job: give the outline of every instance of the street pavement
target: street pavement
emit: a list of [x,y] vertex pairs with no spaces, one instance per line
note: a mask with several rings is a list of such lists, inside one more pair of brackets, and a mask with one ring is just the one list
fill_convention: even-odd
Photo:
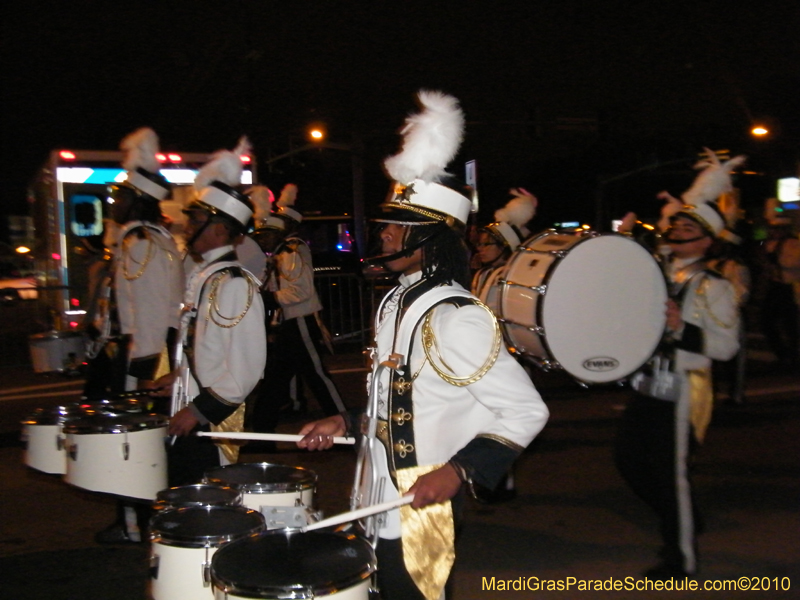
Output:
[[[699,541],[700,561],[699,585],[721,586],[720,580],[771,588],[765,591],[595,591],[578,589],[583,586],[641,585],[642,572],[656,563],[659,540],[656,521],[648,509],[627,489],[612,465],[611,444],[627,390],[613,385],[583,389],[561,374],[534,372],[532,376],[552,412],[548,426],[520,458],[516,467],[518,495],[508,502],[486,506],[470,500],[457,549],[453,596],[457,600],[516,598],[800,598],[800,377],[798,373],[779,373],[761,354],[750,360],[745,404],[731,407],[720,398],[707,439],[694,464],[695,491],[707,525]],[[35,408],[76,400],[81,380],[32,374],[28,368],[0,369],[0,598],[23,600],[140,600],[147,597],[148,546],[97,546],[92,536],[114,519],[113,499],[69,486],[59,478],[24,467],[18,422]],[[311,454],[281,444],[273,454],[244,453],[240,460],[304,466],[318,473],[317,504],[328,516],[346,511],[355,458],[351,448]],[[354,408],[364,402],[364,375],[361,356],[354,352],[331,357],[329,364],[348,404]],[[320,414],[312,399],[308,415],[287,414],[279,430],[294,433],[304,420]],[[569,585],[568,590],[531,591],[544,580]],[[521,581],[529,585],[528,591],[514,591]]]

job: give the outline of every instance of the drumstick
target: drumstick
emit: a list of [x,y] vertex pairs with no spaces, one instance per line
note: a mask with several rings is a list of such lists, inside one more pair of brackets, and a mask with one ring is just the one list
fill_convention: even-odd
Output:
[[[298,442],[306,436],[295,434],[261,433],[245,432],[207,432],[201,431],[196,434],[197,436],[208,437],[257,441]],[[355,438],[349,437],[339,437],[337,436],[333,438],[333,443],[351,445],[355,444]]]
[[302,528],[302,531],[310,531],[331,526],[342,524],[384,512],[411,503],[414,499],[414,494],[401,497],[397,499],[358,509],[327,518]]

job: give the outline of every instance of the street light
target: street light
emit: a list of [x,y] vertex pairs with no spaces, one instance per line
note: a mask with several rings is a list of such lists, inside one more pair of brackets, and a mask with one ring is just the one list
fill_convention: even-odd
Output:
[[769,129],[762,125],[754,125],[751,130],[751,134],[758,137],[761,137],[769,134]]

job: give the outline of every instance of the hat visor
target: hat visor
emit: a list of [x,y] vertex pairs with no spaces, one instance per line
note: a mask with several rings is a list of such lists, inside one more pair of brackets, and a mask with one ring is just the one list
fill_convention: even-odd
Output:
[[380,205],[381,213],[379,216],[369,219],[373,222],[380,223],[392,223],[402,225],[424,225],[442,223],[446,222],[449,217],[445,214],[434,211],[426,207],[418,207],[414,205],[406,203],[402,204],[401,203],[385,203]]

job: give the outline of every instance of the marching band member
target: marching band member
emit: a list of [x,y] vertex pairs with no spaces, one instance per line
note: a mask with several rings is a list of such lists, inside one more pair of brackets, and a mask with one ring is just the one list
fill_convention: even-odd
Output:
[[159,396],[173,395],[169,434],[178,437],[168,451],[170,486],[197,483],[209,468],[236,461],[239,448],[227,446],[217,447],[210,439],[190,436],[193,431],[210,429],[232,431],[241,430],[244,418],[244,400],[261,379],[266,359],[266,341],[263,304],[259,293],[260,281],[237,260],[233,242],[245,231],[252,216],[252,207],[247,197],[233,189],[240,179],[242,144],[235,152],[220,151],[199,172],[196,179],[197,197],[185,210],[188,220],[186,231],[187,246],[197,261],[188,277],[181,320],[180,338],[183,350],[179,368],[155,383]]
[[254,430],[261,432],[274,432],[278,423],[281,407],[291,402],[290,393],[291,381],[295,376],[308,385],[327,417],[346,411],[337,388],[323,363],[322,332],[319,317],[322,306],[315,287],[311,250],[297,232],[303,214],[294,208],[298,189],[296,184],[286,184],[277,202],[277,210],[262,221],[262,227],[276,229],[283,236],[272,254],[272,263],[266,291],[271,297],[268,302],[280,309],[274,347],[270,354],[265,378],[270,384],[261,388],[254,412]]
[[[158,376],[169,371],[168,338],[174,339],[178,326],[178,317],[184,280],[178,249],[172,236],[159,222],[161,218],[159,204],[170,192],[170,185],[158,172],[158,137],[152,129],[142,128],[124,138],[120,146],[124,153],[122,165],[127,171],[127,179],[112,187],[111,217],[114,224],[108,233],[114,248],[109,270],[99,281],[93,303],[92,320],[88,329],[93,338],[90,342],[86,394],[90,401],[138,388],[149,387]],[[120,504],[124,513],[115,525],[97,534],[96,539],[99,543],[142,542],[141,530],[146,524],[147,516],[138,505]]]
[[[377,429],[372,460],[375,467],[372,489],[383,489],[383,502],[413,493],[412,505],[389,511],[378,529],[378,585],[385,600],[441,599],[454,559],[455,521],[462,503],[464,487],[476,482],[492,489],[545,424],[549,412],[522,367],[506,351],[497,321],[490,310],[465,289],[469,284],[468,255],[464,235],[471,204],[471,191],[444,170],[454,157],[462,139],[464,117],[456,99],[438,92],[421,91],[418,96],[424,110],[406,121],[403,150],[384,164],[395,182],[380,219],[381,262],[399,277],[399,284],[386,295],[377,314],[373,372],[377,421],[366,424]],[[330,448],[333,435],[343,435],[349,428],[346,416],[335,416],[304,425],[299,446],[312,450]],[[370,499],[362,495],[359,500],[371,505]]]
[[471,289],[473,294],[482,299],[487,298],[487,293],[484,288],[491,279],[489,275],[497,269],[505,266],[508,260],[519,245],[530,235],[530,231],[526,228],[527,223],[534,217],[538,202],[537,198],[523,188],[510,189],[512,198],[503,209],[498,209],[494,214],[495,221],[479,229],[476,252],[480,261],[480,267],[473,276]]
[[703,439],[710,420],[713,401],[711,378],[711,360],[730,360],[738,350],[739,315],[734,287],[717,272],[707,268],[706,255],[726,224],[715,200],[730,188],[730,172],[745,159],[741,156],[721,164],[713,152],[708,151],[708,161],[700,164],[704,169],[683,197],[683,206],[669,217],[669,228],[661,239],[671,251],[666,269],[670,285],[670,298],[667,303],[665,336],[660,349],[648,365],[630,379],[634,392],[621,421],[615,448],[615,460],[620,473],[636,494],[655,510],[660,520],[663,543],[661,554],[662,562],[644,574],[651,579],[690,576],[697,572],[696,537],[697,525],[688,464],[690,453]]

